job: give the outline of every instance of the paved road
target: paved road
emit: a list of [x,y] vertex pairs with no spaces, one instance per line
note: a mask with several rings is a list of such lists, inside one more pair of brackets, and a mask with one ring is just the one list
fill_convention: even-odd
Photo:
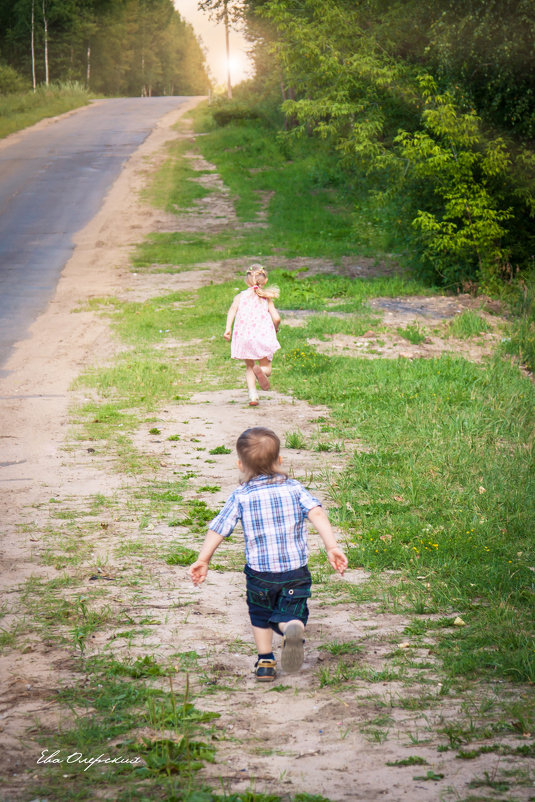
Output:
[[73,250],[73,235],[87,224],[98,210],[103,198],[132,152],[141,145],[159,118],[186,102],[184,97],[110,99],[94,104],[39,130],[28,129],[19,140],[0,149],[0,370],[5,363],[15,343],[24,336],[28,328],[53,296],[61,272]]

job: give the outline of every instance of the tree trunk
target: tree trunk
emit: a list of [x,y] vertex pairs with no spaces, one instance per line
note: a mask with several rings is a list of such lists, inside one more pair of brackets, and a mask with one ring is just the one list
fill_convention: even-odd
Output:
[[89,90],[90,83],[91,69],[91,47],[92,46],[88,45],[87,50],[87,60],[86,81],[86,85]]
[[45,72],[45,83],[47,87],[49,84],[49,74],[48,51],[48,23],[46,15],[46,11],[45,0],[42,0],[43,23],[44,25],[44,50]]
[[231,83],[230,62],[230,54],[229,31],[228,11],[227,4],[227,0],[225,0],[224,5],[224,14],[225,36],[226,50],[227,72],[227,95],[228,99],[232,99],[232,87]]
[[32,0],[31,13],[31,51],[32,73],[32,81],[33,91],[36,92],[36,81],[35,58],[35,0]]

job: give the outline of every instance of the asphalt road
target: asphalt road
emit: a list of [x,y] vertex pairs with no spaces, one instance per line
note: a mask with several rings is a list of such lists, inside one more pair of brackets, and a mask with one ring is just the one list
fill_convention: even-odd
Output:
[[11,144],[0,148],[0,369],[4,366],[14,344],[25,336],[26,331],[53,296],[60,275],[74,248],[73,237],[96,213],[105,195],[133,151],[140,146],[162,116],[182,105],[189,98],[179,97],[109,99],[93,104],[38,130],[30,128]]

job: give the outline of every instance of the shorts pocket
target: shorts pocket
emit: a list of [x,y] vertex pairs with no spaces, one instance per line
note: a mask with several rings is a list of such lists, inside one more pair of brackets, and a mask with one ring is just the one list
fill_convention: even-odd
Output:
[[271,601],[267,590],[249,583],[247,585],[247,600],[249,605],[271,609]]
[[307,601],[311,594],[311,589],[309,585],[306,586],[283,588],[279,597],[278,606],[280,612],[294,616],[297,618],[302,618],[307,610]]

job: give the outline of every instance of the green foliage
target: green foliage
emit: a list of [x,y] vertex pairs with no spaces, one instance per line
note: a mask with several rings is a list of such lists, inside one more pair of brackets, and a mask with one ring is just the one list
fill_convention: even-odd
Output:
[[405,327],[397,329],[398,334],[406,339],[413,344],[417,345],[420,344],[426,340],[426,336],[417,324],[410,324]]
[[166,564],[173,565],[190,566],[197,558],[197,552],[193,550],[180,545],[174,545],[167,554],[165,558]]
[[[511,265],[528,268],[535,245],[535,158],[529,142],[520,146],[503,137],[503,126],[530,132],[535,124],[535,84],[515,55],[518,41],[529,64],[533,61],[533,48],[528,48],[529,32],[535,31],[535,16],[528,0],[515,5],[508,0],[477,1],[466,8],[449,0],[413,0],[386,4],[380,0],[354,4],[339,0],[302,0],[297,15],[293,6],[273,0],[265,0],[258,13],[270,23],[275,40],[274,48],[283,77],[281,106],[292,138],[313,136],[339,155],[348,186],[360,186],[369,194],[367,200],[359,199],[359,212],[368,205],[375,213],[377,224],[392,234],[384,238],[387,250],[404,249],[410,262],[426,280],[454,287],[466,281],[480,281],[486,291],[497,292]],[[498,122],[500,136],[494,135],[487,124],[491,117]],[[481,75],[488,76],[498,93],[490,93]],[[356,230],[367,239],[366,224],[356,222]],[[483,68],[479,52],[487,54]],[[245,4],[256,9],[256,1]]]
[[44,118],[55,116],[87,104],[92,95],[80,85],[74,82],[62,82],[40,87],[35,92],[29,91],[18,91],[0,96],[0,138],[28,126]]
[[454,317],[448,324],[447,331],[449,335],[463,339],[477,336],[490,330],[489,324],[478,314],[470,310],[466,311]]
[[422,116],[423,130],[414,132],[400,131],[394,140],[401,156],[410,166],[412,173],[409,177],[421,186],[425,183],[433,190],[419,200],[420,207],[411,223],[421,244],[421,257],[428,274],[438,276],[444,285],[457,286],[466,278],[489,279],[508,256],[500,243],[506,231],[503,224],[511,217],[511,210],[499,210],[490,184],[504,175],[510,163],[502,140],[484,141],[477,116],[472,112],[463,113],[457,108],[451,94],[438,94],[435,82],[428,77],[420,81],[425,106]]
[[303,435],[300,431],[295,431],[291,432],[287,432],[285,436],[285,447],[292,449],[302,449],[306,448],[306,441]]
[[521,283],[516,292],[516,297],[512,303],[512,309],[515,314],[510,331],[510,335],[502,340],[502,348],[505,353],[514,354],[530,371],[535,372],[535,275],[530,275]]
[[225,126],[232,122],[255,119],[259,116],[258,111],[252,106],[238,100],[228,100],[221,98],[212,105],[211,112],[213,118],[217,126]]
[[27,91],[30,87],[29,81],[22,76],[13,68],[5,64],[0,64],[0,95],[5,95]]
[[[281,391],[330,407],[335,426],[333,438],[358,439],[367,447],[355,455],[331,488],[330,515],[335,525],[345,530],[353,545],[347,550],[351,566],[377,570],[390,569],[406,571],[409,580],[396,590],[396,597],[417,612],[459,609],[468,625],[451,631],[451,618],[438,651],[453,674],[485,671],[525,680],[535,676],[535,664],[530,649],[533,551],[532,522],[535,516],[531,437],[535,399],[532,384],[508,363],[498,360],[481,367],[447,355],[435,360],[369,360],[325,355],[300,347],[301,331],[286,329],[278,381]],[[341,680],[348,669],[340,668],[341,675],[329,671],[324,682]],[[415,577],[428,576],[427,588]]]

